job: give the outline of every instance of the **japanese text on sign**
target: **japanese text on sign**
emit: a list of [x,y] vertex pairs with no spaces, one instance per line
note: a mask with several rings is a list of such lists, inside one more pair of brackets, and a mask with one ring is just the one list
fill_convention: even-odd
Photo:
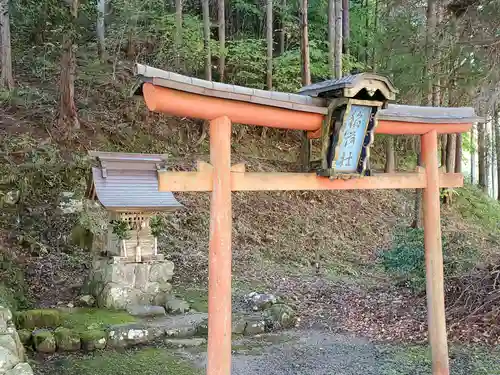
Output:
[[370,119],[372,108],[367,106],[352,105],[347,115],[342,132],[339,136],[340,142],[338,150],[337,159],[335,163],[335,169],[337,172],[352,173],[356,172],[358,160],[362,149],[368,123]]

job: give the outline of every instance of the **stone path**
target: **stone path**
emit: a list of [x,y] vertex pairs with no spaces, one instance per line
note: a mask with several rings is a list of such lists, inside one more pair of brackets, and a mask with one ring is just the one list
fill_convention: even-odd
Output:
[[[280,335],[238,340],[233,342],[233,354],[232,375],[295,375],[352,375],[356,374],[375,375],[386,375],[380,371],[377,365],[380,353],[376,346],[362,339],[347,336],[315,331],[291,331]],[[183,352],[202,369],[206,367],[206,353],[195,353]]]

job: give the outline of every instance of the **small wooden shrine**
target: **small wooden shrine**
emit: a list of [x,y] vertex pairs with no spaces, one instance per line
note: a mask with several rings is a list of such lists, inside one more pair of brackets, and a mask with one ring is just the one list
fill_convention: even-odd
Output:
[[151,220],[157,213],[173,211],[182,207],[171,192],[162,192],[158,191],[157,171],[165,166],[166,156],[154,154],[139,154],[95,152],[90,152],[90,156],[94,159],[88,193],[88,198],[98,201],[110,213],[110,220],[107,231],[103,238],[97,238],[94,242],[93,246],[97,253],[104,252],[118,260],[133,262],[142,262],[163,258],[158,252],[157,241],[151,227]]

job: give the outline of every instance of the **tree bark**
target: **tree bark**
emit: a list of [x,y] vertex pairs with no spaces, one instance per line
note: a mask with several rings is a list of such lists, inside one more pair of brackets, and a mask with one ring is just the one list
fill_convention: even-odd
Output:
[[182,37],[182,27],[183,29],[182,20],[182,16],[183,12],[182,5],[182,0],[175,0],[176,21],[175,25],[175,41],[174,39],[175,47],[175,64],[177,69],[181,69],[181,59]]
[[268,90],[272,90],[272,84],[273,76],[272,78],[273,68],[273,4],[272,0],[266,0],[266,9],[267,7],[266,14],[266,29],[267,51],[267,77],[266,81]]
[[[301,0],[299,9],[300,15],[301,43],[301,73],[303,86],[311,85],[310,63],[308,33],[308,0]],[[307,137],[307,132],[303,131],[301,134],[301,143],[299,161],[300,166],[302,171],[306,172],[309,170],[309,166],[311,147],[311,142]]]
[[219,68],[220,82],[224,82],[225,78],[225,57],[226,53],[225,48],[225,0],[218,0],[218,34],[221,53],[220,51]]
[[204,32],[204,38],[205,60],[205,80],[212,81],[211,57],[210,38],[211,33],[210,30],[210,17],[209,0],[202,0],[202,5]]
[[11,36],[10,31],[9,0],[0,0],[0,46],[1,62],[0,67],[1,71],[0,80],[0,87],[10,90],[14,89],[14,83],[12,65]]
[[308,30],[308,0],[301,0],[300,6],[301,40],[301,45],[302,75],[302,84],[305,86],[311,84],[310,63],[309,47]]
[[474,126],[472,126],[470,134],[471,144],[471,157],[470,155],[471,163],[471,184],[473,185],[475,181],[475,177],[476,151],[475,149],[476,147],[475,137]]
[[499,109],[495,109],[495,120],[492,125],[495,133],[495,149],[496,159],[497,181],[497,195],[496,199],[500,201],[500,123],[498,122],[499,116]]
[[330,70],[330,74],[331,78],[335,78],[335,0],[328,0],[328,61]]
[[426,38],[425,51],[426,59],[424,77],[426,83],[427,105],[432,105],[433,101],[433,83],[432,79],[433,75],[434,57],[434,35],[436,30],[437,20],[437,9],[436,0],[428,0],[427,9],[427,19]]
[[441,146],[441,165],[442,167],[446,167],[446,160],[447,150],[446,152],[448,137],[447,138],[448,135],[447,134],[443,134],[440,136]]
[[338,78],[342,77],[342,40],[343,42],[342,33],[342,0],[335,0],[335,76],[338,80]]
[[[76,58],[75,54],[77,46],[74,40],[73,41],[74,36],[72,32],[66,32],[63,37],[61,64],[60,87],[60,110],[58,122],[59,129],[67,135],[73,130],[76,130],[80,128],[80,124],[78,119],[74,95],[74,85],[76,70]],[[71,7],[72,22],[76,22],[78,12],[79,0],[72,0]]]
[[279,53],[280,55],[284,54],[285,50],[285,36],[286,38],[285,21],[286,7],[287,5],[286,0],[282,0],[282,9],[280,15],[280,25],[279,44]]
[[483,191],[487,193],[487,178],[486,159],[485,136],[485,123],[477,123],[478,131],[478,172],[479,176],[478,181],[480,187]]
[[342,15],[342,19],[343,53],[349,56],[350,29],[349,13],[350,9],[350,0],[342,0],[342,8],[343,10]]
[[394,141],[394,137],[392,136],[387,136],[386,143],[386,158],[385,169],[385,173],[394,173],[395,171],[395,162]]
[[[374,21],[374,25],[373,27],[374,31],[374,35],[378,35],[378,26],[379,22],[378,18],[379,6],[379,1],[375,0]],[[372,43],[373,47],[372,48],[372,71],[375,73],[377,71],[376,48],[376,40],[375,37]]]
[[462,135],[463,134],[460,133],[456,134],[455,155],[455,173],[462,173]]
[[99,57],[103,62],[106,58],[105,33],[105,22],[106,4],[106,0],[98,0],[97,5],[97,21],[96,30],[98,42],[98,51]]
[[[437,20],[436,16],[436,0],[428,0],[427,5],[427,24],[426,31],[425,54],[424,80],[426,81],[426,91],[422,97],[426,98],[424,105],[432,106],[433,100],[433,86],[431,78],[432,73],[433,59],[432,50],[433,52],[433,37],[436,27]],[[414,218],[412,226],[415,228],[421,228],[422,224],[422,189],[416,189],[414,212]],[[417,166],[421,166],[421,160],[420,139],[418,139],[417,156]]]
[[446,170],[449,174],[450,173],[454,171],[455,151],[455,134],[449,134],[447,138],[448,138],[446,150]]

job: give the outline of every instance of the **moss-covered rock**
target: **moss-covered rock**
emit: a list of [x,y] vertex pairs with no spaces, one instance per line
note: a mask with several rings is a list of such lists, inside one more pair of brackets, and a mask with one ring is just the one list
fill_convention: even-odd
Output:
[[44,353],[54,353],[56,350],[56,341],[54,335],[50,331],[44,330],[39,330],[34,332],[32,336],[33,341],[34,349],[39,352]]
[[107,337],[106,332],[99,330],[92,330],[81,333],[81,343],[84,350],[89,351],[93,351],[99,349],[103,349],[106,347]]
[[59,311],[55,309],[36,309],[34,310],[29,310],[23,311],[16,313],[16,325],[18,329],[24,329],[33,330],[39,328],[56,328],[61,325],[62,320],[61,315]]
[[268,326],[274,329],[285,329],[295,327],[298,321],[297,316],[293,308],[285,304],[280,303],[273,305],[264,311],[264,315],[266,319]]
[[18,333],[21,343],[25,346],[29,346],[31,343],[32,333],[30,330],[22,329],[23,330],[19,330]]
[[76,332],[70,329],[62,327],[58,327],[54,332],[54,335],[56,340],[56,344],[59,351],[76,351],[80,350],[81,346],[80,339],[80,335]]

